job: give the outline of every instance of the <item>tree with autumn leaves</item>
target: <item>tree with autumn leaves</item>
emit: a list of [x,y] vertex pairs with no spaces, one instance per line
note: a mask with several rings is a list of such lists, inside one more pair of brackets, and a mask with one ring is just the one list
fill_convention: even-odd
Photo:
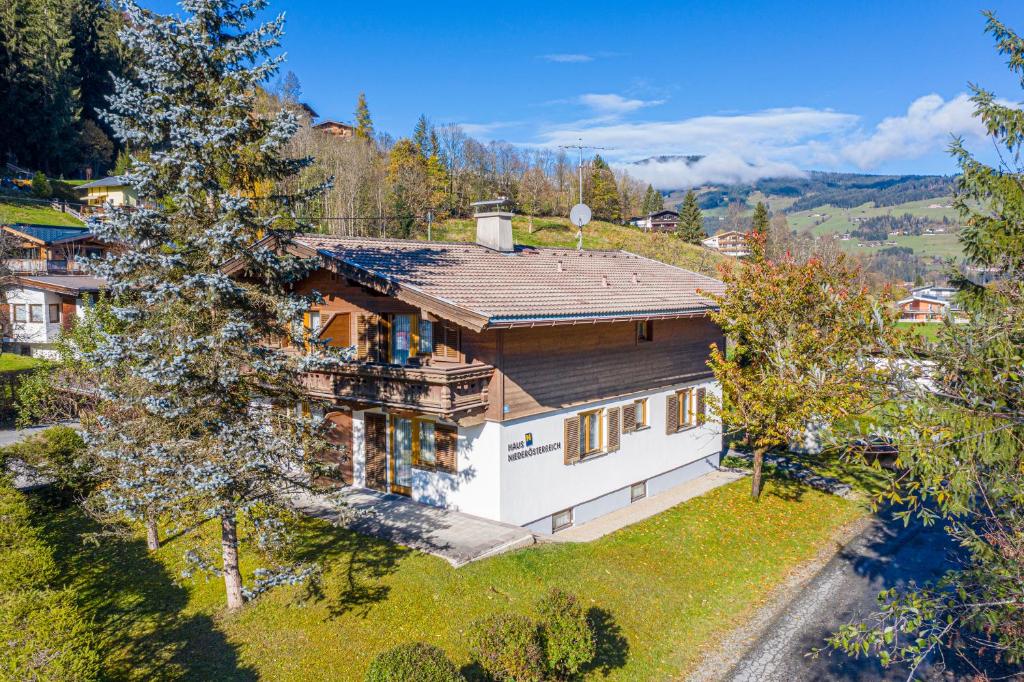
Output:
[[[893,334],[891,310],[857,283],[857,270],[842,258],[831,264],[813,258],[802,264],[787,258],[776,262],[759,257],[742,265],[726,265],[721,272],[726,293],[712,296],[720,308],[711,315],[731,342],[727,351],[712,346],[709,364],[722,389],[722,398],[708,397],[712,408],[726,426],[744,432],[753,450],[752,498],[758,499],[761,493],[764,454],[799,440],[810,426],[864,414],[872,408],[879,393],[884,371],[867,353],[879,338]],[[764,239],[762,234],[754,234],[752,239]]]

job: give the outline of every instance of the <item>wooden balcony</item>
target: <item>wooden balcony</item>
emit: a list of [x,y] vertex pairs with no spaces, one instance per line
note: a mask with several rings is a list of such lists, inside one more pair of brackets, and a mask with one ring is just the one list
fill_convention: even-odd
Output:
[[488,403],[488,387],[494,368],[488,365],[435,365],[419,367],[352,362],[327,371],[306,373],[303,380],[304,390],[313,397],[365,405],[408,410],[458,421],[471,416],[482,414]]

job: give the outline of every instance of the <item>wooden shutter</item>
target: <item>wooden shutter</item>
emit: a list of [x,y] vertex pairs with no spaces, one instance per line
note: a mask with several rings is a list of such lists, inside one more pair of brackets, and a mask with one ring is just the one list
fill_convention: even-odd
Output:
[[372,362],[378,360],[377,351],[377,346],[379,319],[378,315],[366,314],[362,314],[358,316],[357,325],[357,355],[359,360]]
[[675,434],[679,429],[679,395],[674,393],[666,396],[666,434]]
[[633,402],[622,407],[622,433],[629,433],[635,431],[636,427],[637,404]]
[[387,484],[386,453],[387,441],[387,419],[386,415],[375,413],[366,413],[365,418],[365,478],[367,487],[379,490],[386,490]]
[[563,445],[564,463],[568,465],[580,461],[580,419],[578,415],[566,419],[564,423],[564,436]]
[[446,322],[435,322],[433,327],[434,343],[434,349],[433,353],[434,357],[439,359],[458,360],[459,356],[459,329],[456,325]]
[[706,388],[698,388],[696,391],[696,423],[699,425],[704,424],[706,420]]
[[441,469],[450,473],[457,473],[457,429],[452,427],[435,424],[435,455],[437,468]]
[[328,346],[340,348],[345,348],[351,345],[350,313],[336,313],[330,320],[320,333],[318,338],[326,340]]
[[607,409],[607,435],[606,452],[612,452],[616,451],[620,448],[621,424],[621,409],[618,407]]

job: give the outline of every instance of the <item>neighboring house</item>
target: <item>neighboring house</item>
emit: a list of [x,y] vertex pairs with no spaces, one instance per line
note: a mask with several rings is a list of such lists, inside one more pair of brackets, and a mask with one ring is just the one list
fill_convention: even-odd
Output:
[[908,322],[939,322],[946,318],[947,314],[952,314],[955,318],[960,311],[960,307],[952,302],[952,298],[957,290],[951,287],[931,286],[926,286],[912,289],[909,297],[897,302],[900,310],[900,320]]
[[355,134],[356,129],[354,126],[331,120],[327,120],[312,126],[313,129],[318,130],[330,135],[346,139],[352,138]]
[[4,247],[11,257],[4,259],[3,264],[7,269],[16,274],[32,273],[69,274],[83,272],[82,262],[87,257],[102,257],[106,249],[87,228],[40,225],[12,224],[14,225],[0,225],[4,240],[8,242]]
[[[307,395],[331,404],[326,417],[334,423],[332,459],[345,482],[548,533],[581,523],[715,469],[723,443],[720,423],[705,418],[708,396],[720,392],[707,365],[710,344],[724,345],[723,333],[707,316],[714,304],[703,292],[721,293],[725,286],[717,280],[630,253],[512,246],[511,213],[493,211],[478,216],[477,243],[451,243],[306,235],[296,237],[288,250],[320,261],[322,267],[297,286],[298,293],[320,292],[324,301],[305,315],[309,339],[346,350],[353,359],[330,371],[308,373],[304,379]],[[229,263],[225,270],[242,279],[242,265]]]
[[746,233],[738,231],[726,231],[720,232],[700,242],[705,246],[714,249],[726,255],[737,257],[742,257],[749,256],[750,252]]
[[651,231],[672,232],[676,231],[679,221],[679,214],[670,210],[663,210],[658,212],[653,213],[641,218],[630,218],[629,223],[645,231]]
[[6,302],[0,305],[0,317],[3,327],[3,351],[38,357],[51,358],[55,356],[53,345],[62,330],[70,327],[74,320],[81,316],[86,297],[95,296],[105,285],[104,281],[95,277],[68,275],[12,276],[3,286]]
[[110,176],[77,186],[76,190],[82,193],[83,200],[88,206],[100,208],[109,203],[115,206],[138,206],[138,197],[135,189],[126,183],[121,176]]

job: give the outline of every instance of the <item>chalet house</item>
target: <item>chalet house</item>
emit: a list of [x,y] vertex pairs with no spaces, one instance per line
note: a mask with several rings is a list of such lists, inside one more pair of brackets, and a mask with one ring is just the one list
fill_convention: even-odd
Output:
[[70,327],[75,319],[81,316],[89,298],[97,295],[105,285],[104,281],[94,277],[75,275],[16,275],[4,282],[5,303],[0,306],[0,323],[3,329],[3,348],[7,352],[46,358],[54,358],[53,345],[62,330]]
[[669,210],[662,210],[648,215],[642,218],[634,218],[630,220],[630,224],[634,225],[645,231],[670,232],[674,232],[678,229],[679,216],[676,212]]
[[356,129],[354,126],[331,120],[327,120],[312,126],[312,128],[333,136],[345,139],[350,139],[354,137]]
[[900,310],[900,320],[907,322],[939,322],[943,320],[951,313],[955,318],[960,311],[960,307],[951,301],[956,289],[951,287],[925,286],[913,289],[910,296],[897,302]]
[[5,248],[11,257],[4,259],[4,267],[16,274],[73,274],[82,272],[82,262],[85,258],[102,256],[106,249],[87,228],[40,225],[13,224],[0,226],[4,238],[8,243]]
[[76,189],[82,194],[83,202],[91,207],[101,208],[108,203],[114,206],[138,206],[138,197],[135,189],[119,176],[110,176],[80,185]]
[[726,255],[737,257],[745,257],[750,255],[750,252],[746,233],[738,231],[726,231],[719,232],[709,238],[702,240],[702,244],[706,247],[716,250]]
[[[289,247],[295,254],[319,259],[320,268],[298,287],[304,293],[318,291],[325,301],[305,314],[310,352],[319,344],[347,349],[352,359],[329,371],[305,374],[305,393],[327,407],[338,474],[346,483],[549,533],[587,521],[714,469],[722,446],[721,425],[706,417],[707,396],[720,392],[706,364],[711,344],[724,345],[723,332],[707,317],[714,304],[704,293],[724,290],[717,280],[623,251],[591,251],[513,246],[510,213],[495,211],[477,215],[477,243],[452,243],[309,235],[297,236]],[[244,277],[240,264],[228,264],[226,271]]]

